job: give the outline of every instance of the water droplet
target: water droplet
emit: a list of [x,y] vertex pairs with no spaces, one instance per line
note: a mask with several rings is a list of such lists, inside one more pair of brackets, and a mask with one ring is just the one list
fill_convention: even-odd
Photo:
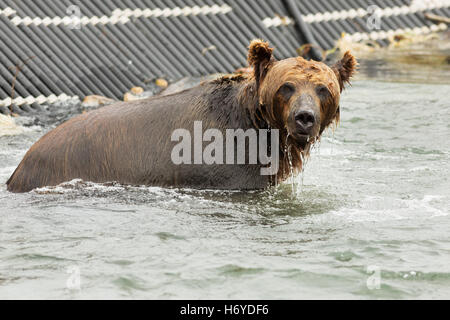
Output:
[[333,155],[335,140],[335,133],[334,126],[331,131],[332,131],[331,138],[331,155]]
[[296,186],[294,176],[294,174],[292,162],[291,145],[288,145],[288,143],[289,133],[286,138],[286,146],[285,151],[286,151],[288,156],[288,160],[290,175],[292,191],[292,196],[295,197],[296,195]]

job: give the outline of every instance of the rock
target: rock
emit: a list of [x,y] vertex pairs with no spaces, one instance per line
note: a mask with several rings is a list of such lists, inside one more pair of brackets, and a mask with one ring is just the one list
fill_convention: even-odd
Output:
[[5,116],[7,115],[0,114],[0,136],[20,134],[24,132],[24,128],[23,127],[16,124],[14,119],[10,116]]
[[160,79],[156,79],[155,81],[156,85],[162,88],[167,88],[168,86],[168,81],[164,79],[158,78]]
[[110,98],[98,95],[89,95],[84,98],[82,104],[83,107],[93,108],[109,104],[115,102],[115,100]]
[[132,101],[143,99],[137,95],[135,95],[130,92],[126,92],[124,95],[123,101],[127,102]]
[[141,87],[134,87],[130,89],[130,91],[125,93],[123,99],[123,101],[127,101],[126,102],[138,100],[150,97],[151,96],[153,96],[153,93],[150,91],[143,91],[145,90]]
[[193,78],[186,77],[181,79],[174,83],[173,83],[160,93],[160,95],[167,95],[181,91],[191,87],[198,84],[200,82],[193,80],[191,79]]
[[144,91],[145,90],[141,87],[134,87],[130,89],[130,92],[135,95],[139,95],[143,93]]
[[198,85],[202,82],[205,81],[213,80],[221,77],[225,75],[226,74],[216,73],[217,74],[212,74],[207,76],[197,77],[186,77],[181,79],[176,82],[173,83],[159,94],[163,96],[189,89]]

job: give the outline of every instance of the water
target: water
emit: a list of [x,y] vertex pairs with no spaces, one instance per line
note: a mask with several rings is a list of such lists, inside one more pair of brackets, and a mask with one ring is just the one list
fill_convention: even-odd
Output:
[[[382,298],[395,299],[450,298],[450,150],[449,133],[450,123],[449,86],[445,84],[413,84],[358,80],[342,96],[341,123],[334,136],[322,136],[320,148],[314,148],[303,175],[295,178],[301,188],[293,198],[290,179],[273,190],[253,192],[202,191],[123,186],[114,184],[102,185],[79,181],[73,181],[54,188],[44,188],[25,194],[9,194],[4,184],[28,148],[56,123],[27,127],[24,133],[0,137],[0,298],[59,298],[70,299],[93,298],[207,298],[253,298],[257,299],[302,298]],[[23,117],[22,122],[36,123]]]

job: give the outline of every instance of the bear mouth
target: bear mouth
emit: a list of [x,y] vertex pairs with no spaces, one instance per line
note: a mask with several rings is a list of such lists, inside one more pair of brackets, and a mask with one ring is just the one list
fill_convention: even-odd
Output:
[[301,149],[305,149],[307,145],[310,141],[311,140],[310,135],[304,133],[298,132],[290,134],[295,145]]

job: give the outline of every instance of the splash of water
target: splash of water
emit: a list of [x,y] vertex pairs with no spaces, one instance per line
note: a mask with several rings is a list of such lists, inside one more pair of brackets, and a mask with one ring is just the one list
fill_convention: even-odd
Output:
[[316,139],[314,143],[313,148],[315,148],[317,151],[318,156],[320,156],[321,139],[321,138],[320,137]]
[[22,133],[25,131],[23,127],[19,125],[17,125],[15,121],[11,116],[7,116],[2,114],[0,114],[0,136],[8,136],[17,135]]
[[[275,184],[275,190],[278,186],[278,170],[275,174],[275,182],[274,186]],[[268,131],[271,133],[270,131],[272,130],[270,126],[268,126]]]
[[288,142],[289,134],[288,132],[285,143],[285,152],[287,153],[288,157],[289,168],[290,172],[290,176],[292,191],[292,196],[295,197],[297,193],[296,192],[296,185],[294,177],[294,173],[292,161],[291,146],[292,145],[288,145]]
[[300,193],[302,189],[303,191],[304,181],[304,168],[306,164],[306,158],[303,151],[301,153],[300,151],[301,164],[302,162],[300,176],[301,178]]
[[331,155],[333,155],[335,142],[335,129],[334,125],[331,129]]

